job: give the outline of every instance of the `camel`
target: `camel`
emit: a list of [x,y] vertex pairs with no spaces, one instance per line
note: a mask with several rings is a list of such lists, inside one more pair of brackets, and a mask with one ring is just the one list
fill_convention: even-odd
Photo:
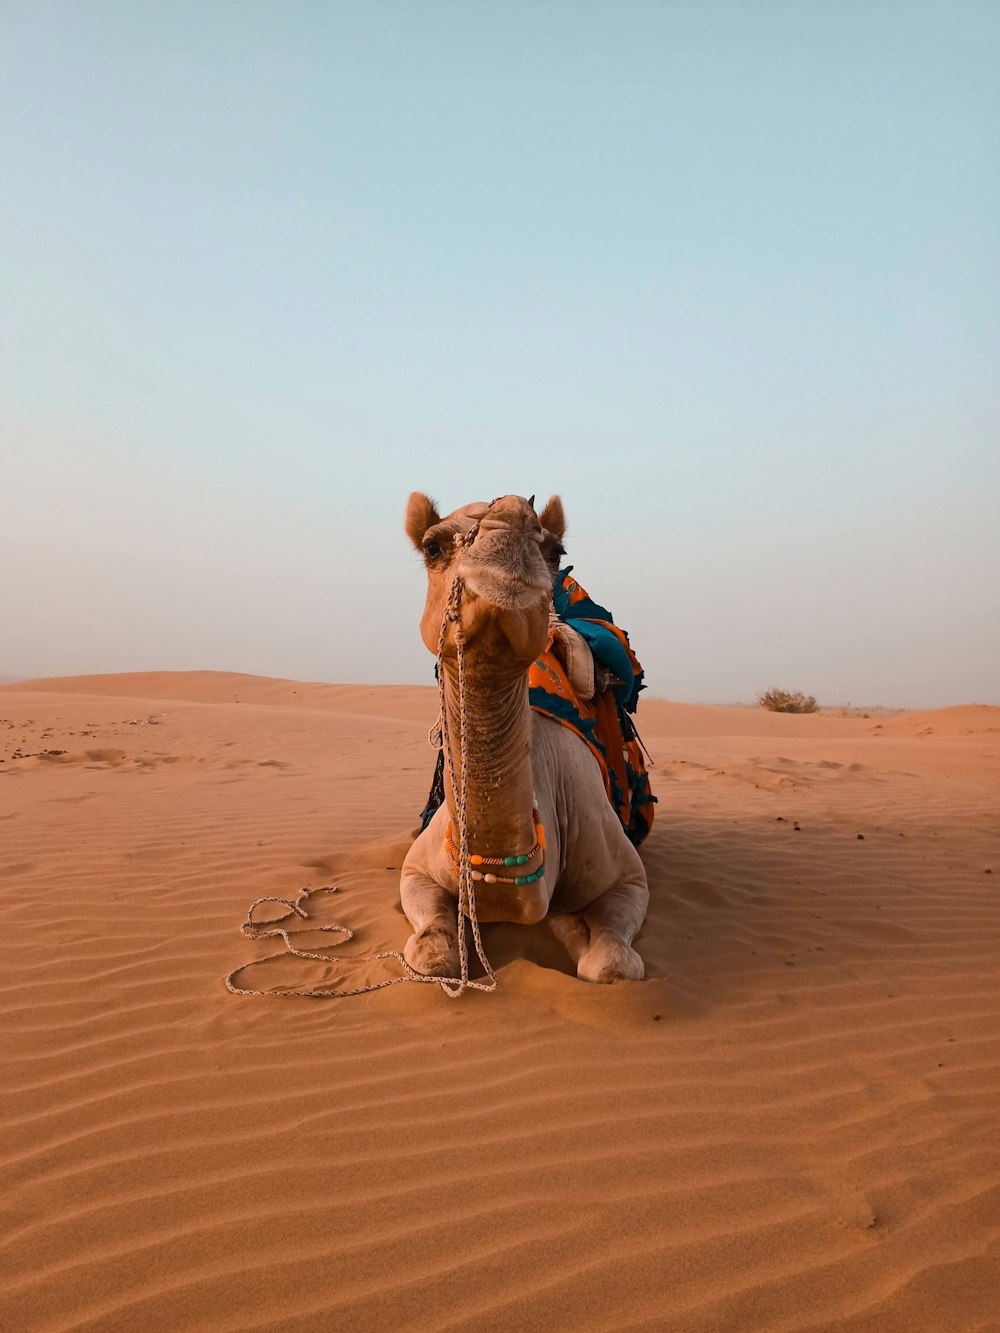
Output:
[[[603,983],[644,978],[644,963],[631,945],[645,918],[649,896],[644,866],[607,798],[597,762],[584,743],[566,728],[529,708],[528,669],[547,644],[552,596],[566,526],[561,498],[553,495],[539,516],[532,501],[511,494],[487,504],[471,503],[442,518],[428,496],[415,491],[409,498],[404,527],[427,567],[427,596],[420,627],[424,644],[437,655],[445,611],[456,575],[464,581],[459,612],[465,642],[468,846],[479,869],[474,887],[479,921],[533,924],[544,920],[566,948],[581,980]],[[401,870],[400,905],[413,928],[403,954],[414,970],[428,976],[455,977],[458,968],[457,899],[459,890],[457,860],[448,830],[458,828],[455,793],[446,765],[445,801],[410,848]],[[443,694],[450,737],[459,736],[457,651],[454,626],[449,624],[443,640]],[[507,869],[502,863],[514,856],[523,863]]]

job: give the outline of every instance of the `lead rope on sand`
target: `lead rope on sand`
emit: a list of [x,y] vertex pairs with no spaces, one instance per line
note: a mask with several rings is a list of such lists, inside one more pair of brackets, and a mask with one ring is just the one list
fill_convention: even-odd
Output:
[[[238,986],[233,978],[246,969],[287,955],[278,952],[239,966],[225,977],[225,986],[235,995],[319,998],[346,997],[369,993],[405,982],[439,985],[449,998],[458,998],[468,989],[491,992],[498,987],[498,979],[485,954],[478,922],[468,840],[468,782],[466,681],[463,633],[459,616],[464,580],[456,574],[449,592],[438,641],[437,656],[441,739],[455,800],[459,855],[457,921],[460,974],[456,979],[430,976],[417,972],[399,951],[389,950],[362,957],[361,961],[397,960],[406,974],[352,988],[283,988],[255,989]],[[331,963],[343,963],[344,958],[297,948],[281,923],[295,916],[308,921],[308,913],[304,905],[313,894],[339,892],[339,885],[301,888],[294,900],[265,895],[252,903],[240,930],[250,940],[282,937],[287,952],[297,957]],[[449,623],[455,625],[459,705],[459,772],[457,777],[447,713],[444,677],[444,647]],[[468,947],[465,932],[465,917],[471,924],[476,954],[487,975],[488,981],[470,981]],[[282,903],[288,910],[280,916],[260,923],[253,919],[253,912],[261,903]],[[317,931],[339,933],[347,943],[355,935],[349,927],[332,924],[312,927]],[[480,530],[478,521],[464,539],[456,537],[456,543],[469,547]]]

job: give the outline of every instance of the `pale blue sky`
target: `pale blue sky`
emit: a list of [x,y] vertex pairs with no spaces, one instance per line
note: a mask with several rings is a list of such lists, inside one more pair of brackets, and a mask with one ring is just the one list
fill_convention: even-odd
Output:
[[400,528],[407,492],[425,488],[447,507],[508,492],[564,495],[578,577],[630,630],[655,695],[693,700],[745,700],[772,683],[814,692],[824,701],[929,706],[973,700],[1000,703],[1000,7],[993,2],[483,3],[16,3],[0,0],[0,560],[0,674],[209,667],[328,680],[428,681],[432,664],[417,634],[424,578]]

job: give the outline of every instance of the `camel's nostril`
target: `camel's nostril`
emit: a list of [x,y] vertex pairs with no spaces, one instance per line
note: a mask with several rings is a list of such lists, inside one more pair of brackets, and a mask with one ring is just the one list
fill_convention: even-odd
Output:
[[493,502],[481,518],[479,527],[481,532],[504,531],[538,540],[542,531],[539,518],[529,502],[520,497],[509,496]]
[[505,521],[497,519],[483,520],[480,525],[480,533],[484,535],[499,533],[509,534],[513,538],[528,539],[540,543],[544,540],[543,531],[537,520],[530,522],[525,519],[519,520],[513,517]]
[[508,516],[494,518],[491,516],[483,519],[480,524],[480,532],[516,532],[519,526]]

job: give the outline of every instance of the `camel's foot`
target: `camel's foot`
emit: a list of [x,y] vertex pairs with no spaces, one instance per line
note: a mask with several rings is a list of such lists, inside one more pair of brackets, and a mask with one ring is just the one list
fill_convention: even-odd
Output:
[[592,936],[590,946],[581,953],[578,963],[577,974],[580,979],[597,983],[609,983],[621,980],[642,980],[644,976],[644,964],[640,955],[622,940],[614,936],[604,934],[596,937]]
[[432,927],[420,933],[411,936],[404,947],[404,956],[412,968],[419,973],[430,976],[456,977],[460,966],[457,936],[441,928]]

